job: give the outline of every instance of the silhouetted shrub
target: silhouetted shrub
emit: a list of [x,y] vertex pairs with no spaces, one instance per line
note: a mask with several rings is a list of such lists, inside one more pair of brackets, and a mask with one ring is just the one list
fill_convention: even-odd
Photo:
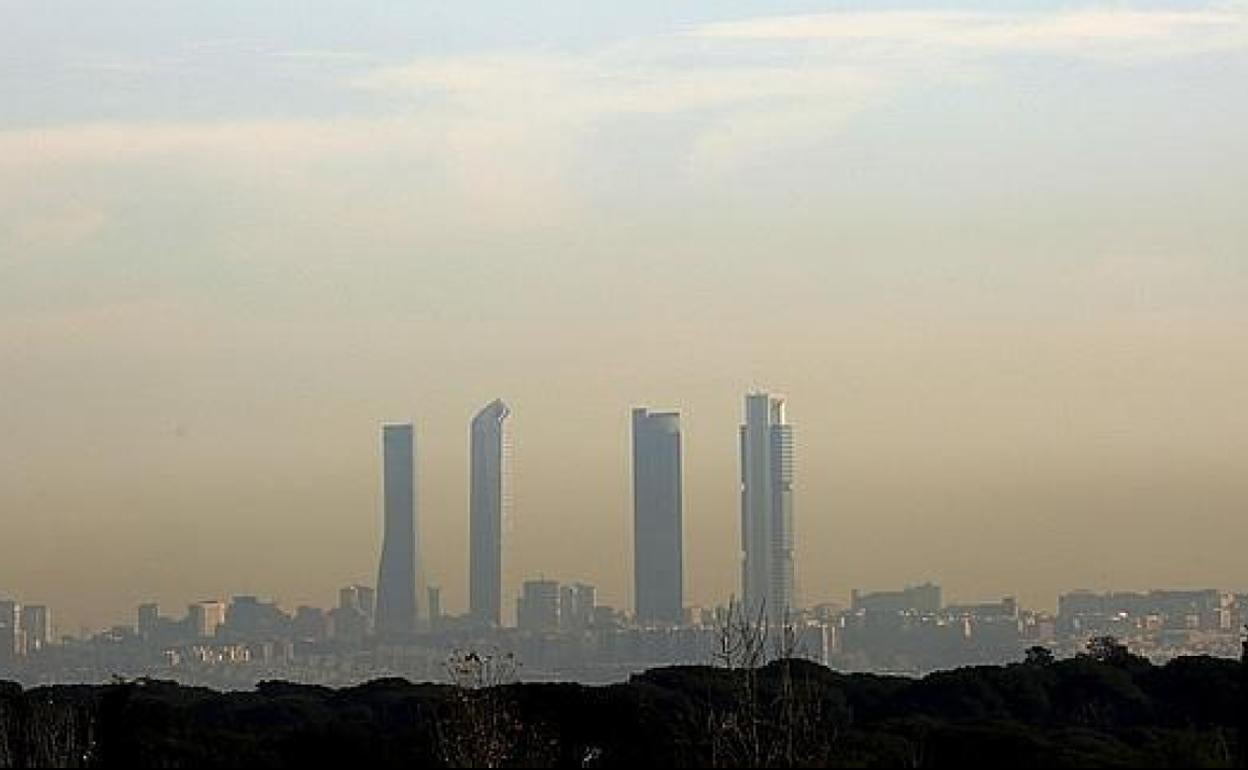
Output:
[[[779,660],[758,668],[678,667],[649,671],[613,686],[496,683],[466,688],[389,679],[340,690],[267,681],[250,692],[221,693],[151,680],[99,686],[49,687],[26,690],[0,683],[0,766],[199,767],[304,767],[331,764],[381,767],[492,764],[507,766],[703,766],[757,763],[766,765],[967,767],[991,764],[1024,767],[1233,766],[1239,751],[1243,676],[1239,662],[1200,657],[1182,658],[1158,667],[1110,649],[1070,659],[946,671],[921,679],[838,673],[802,660]],[[481,735],[498,750],[485,755],[462,740]],[[748,683],[751,700],[740,700]]]

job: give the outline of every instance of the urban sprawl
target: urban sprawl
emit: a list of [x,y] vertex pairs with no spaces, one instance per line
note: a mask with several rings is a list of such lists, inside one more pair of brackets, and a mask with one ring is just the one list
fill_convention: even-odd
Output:
[[748,628],[766,642],[768,653],[803,656],[842,670],[920,674],[942,668],[1020,660],[1029,648],[1043,646],[1059,656],[1077,653],[1094,637],[1112,636],[1155,661],[1186,654],[1237,655],[1248,614],[1248,595],[1219,589],[1097,593],[1080,590],[1058,596],[1056,613],[1024,609],[1011,597],[977,604],[945,604],[940,586],[930,583],[888,591],[852,591],[848,603],[800,607],[794,598],[793,437],[782,398],[766,393],[748,394],[741,427],[741,594],[716,607],[691,606],[684,600],[682,451],[679,413],[632,410],[634,607],[629,611],[598,604],[594,585],[538,579],[521,583],[513,625],[504,625],[502,564],[509,479],[508,405],[496,399],[472,419],[469,519],[469,608],[459,616],[442,611],[439,588],[419,584],[415,432],[412,424],[387,424],[382,430],[384,528],[377,584],[342,587],[335,607],[285,607],[248,595],[194,602],[180,617],[169,617],[154,602],[139,605],[134,622],[79,636],[56,635],[49,606],[0,599],[0,676],[29,684],[154,678],[226,688],[247,688],[269,679],[344,686],[388,675],[440,681],[452,656],[468,651],[512,661],[521,679],[614,682],[656,665],[714,664],[728,635]]

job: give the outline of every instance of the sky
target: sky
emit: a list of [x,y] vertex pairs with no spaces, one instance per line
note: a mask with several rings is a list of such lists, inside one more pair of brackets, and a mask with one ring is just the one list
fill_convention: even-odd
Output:
[[417,424],[422,569],[452,613],[466,605],[468,420],[495,396],[512,406],[513,510],[505,551],[505,606],[526,577],[593,582],[603,603],[632,607],[628,412],[635,405],[680,409],[684,426],[686,602],[710,606],[739,591],[737,430],[747,390],[784,393],[797,440],[797,586],[802,603],[847,602],[849,592],[934,580],[960,601],[1016,596],[1026,605],[1052,609],[1061,590],[1212,586],[1248,591],[1243,545],[1248,534],[1248,4],[1240,2],[626,2],[242,2],[0,0],[0,595],[51,605],[62,633],[132,621],[135,604],[156,600],[172,615],[194,600],[244,594],[329,607],[340,585],[375,582],[380,543],[380,424],[407,419]]

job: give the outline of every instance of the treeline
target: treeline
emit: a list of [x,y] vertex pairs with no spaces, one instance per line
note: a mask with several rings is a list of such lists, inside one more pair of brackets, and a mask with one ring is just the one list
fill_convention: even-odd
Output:
[[800,660],[779,661],[760,668],[681,667],[652,670],[618,686],[588,687],[572,684],[496,684],[480,676],[469,686],[415,684],[392,678],[342,690],[277,682],[264,683],[254,691],[225,693],[155,681],[120,682],[102,686],[56,686],[23,690],[12,684],[0,684],[0,766],[203,767],[422,766],[710,766],[907,767],[1226,767],[1239,765],[1244,691],[1240,662],[1191,656],[1157,667],[1110,642],[1072,659],[1054,660],[1042,650],[1030,651],[1026,661],[1004,666],[962,668],[917,679],[859,674],[846,675]]

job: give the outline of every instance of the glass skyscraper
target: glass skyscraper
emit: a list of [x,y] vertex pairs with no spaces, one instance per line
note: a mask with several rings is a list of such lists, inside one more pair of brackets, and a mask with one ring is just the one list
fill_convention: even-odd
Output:
[[507,482],[506,421],[511,412],[504,402],[496,399],[481,410],[472,420],[470,434],[470,536],[469,595],[471,616],[479,623],[501,625],[503,523],[508,494]]
[[794,605],[793,463],[794,455],[792,429],[786,420],[784,398],[765,393],[750,393],[745,400],[745,424],[740,427],[741,457],[741,501],[743,562],[742,579],[744,609],[754,618],[762,612],[770,623],[777,625],[785,621]]
[[418,553],[415,498],[415,447],[413,426],[409,424],[383,425],[383,477],[384,533],[377,585],[375,627],[377,635],[383,638],[401,637],[415,632],[418,612],[416,586]]
[[675,412],[652,412],[644,408],[635,408],[632,413],[634,540],[634,580],[636,619],[643,623],[659,622],[677,624],[683,620],[683,496],[680,416]]

